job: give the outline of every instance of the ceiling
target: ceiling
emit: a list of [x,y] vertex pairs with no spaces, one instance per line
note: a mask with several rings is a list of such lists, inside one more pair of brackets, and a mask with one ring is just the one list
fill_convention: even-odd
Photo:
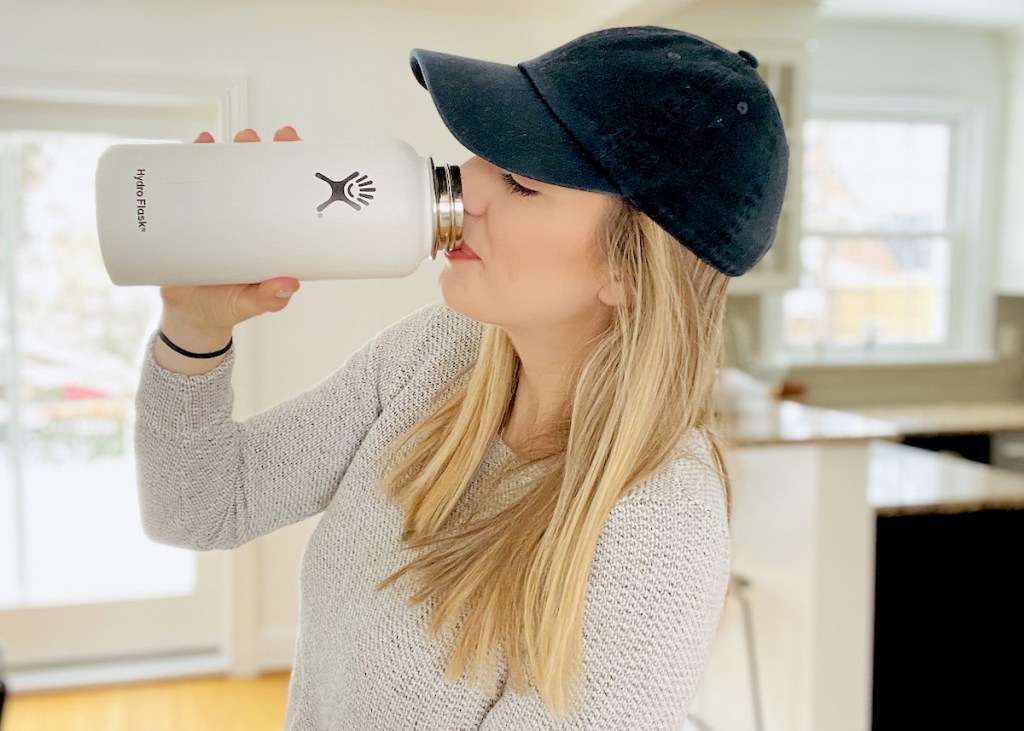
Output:
[[[533,16],[540,19],[553,15],[598,18],[624,24],[635,22],[642,23],[645,19],[669,14],[688,5],[696,4],[702,0],[430,0],[428,5],[421,0],[374,0],[373,5],[377,7],[424,10],[425,6],[431,11],[456,13],[470,17]],[[813,2],[816,0],[793,0],[799,2]],[[767,0],[750,0],[755,2]]]
[[990,28],[1024,27],[1024,0],[818,0],[821,18],[879,20],[877,19],[944,24],[966,25]]
[[[984,28],[1018,28],[1024,30],[1024,0],[727,0],[731,6],[779,4],[817,6],[822,19],[883,20],[932,24],[974,26]],[[464,16],[485,17],[531,16],[541,19],[557,15],[564,19],[575,16],[587,18],[593,26],[640,24],[654,22],[688,6],[719,3],[724,0],[512,0],[430,0],[429,9],[438,12],[458,13]],[[423,0],[373,0],[376,7],[424,10]]]

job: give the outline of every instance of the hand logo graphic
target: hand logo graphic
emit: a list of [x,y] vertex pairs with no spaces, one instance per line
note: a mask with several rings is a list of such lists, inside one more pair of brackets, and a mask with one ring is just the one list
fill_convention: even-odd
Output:
[[[341,181],[333,181],[317,171],[316,176],[325,181],[331,186],[331,197],[317,208],[317,212],[321,212],[334,201],[339,200],[344,202],[357,210],[362,210],[357,203],[367,206],[375,196],[368,194],[377,190],[373,187],[373,182],[365,174],[353,181],[360,173],[354,172]],[[357,189],[353,193],[353,187]]]

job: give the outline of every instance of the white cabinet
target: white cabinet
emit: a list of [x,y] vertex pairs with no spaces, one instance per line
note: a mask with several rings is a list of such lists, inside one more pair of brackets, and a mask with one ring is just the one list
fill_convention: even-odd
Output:
[[751,582],[746,593],[750,603],[760,704],[753,697],[744,615],[738,595],[728,594],[709,660],[689,713],[716,731],[756,730],[755,709],[760,705],[766,731],[869,731],[871,724],[871,684],[872,664],[875,518],[868,491],[871,442],[849,441],[739,447],[726,456],[733,480],[732,573]]
[[1024,296],[1024,32],[1007,37],[1005,49],[1006,53],[1006,78],[1007,90],[1005,116],[1006,149],[1004,154],[1002,216],[1000,234],[1000,253],[996,284],[998,294],[1017,296]]

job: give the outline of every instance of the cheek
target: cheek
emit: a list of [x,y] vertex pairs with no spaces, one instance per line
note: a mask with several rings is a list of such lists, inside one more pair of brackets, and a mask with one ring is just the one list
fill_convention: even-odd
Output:
[[521,303],[539,311],[552,311],[565,314],[577,311],[583,305],[591,302],[595,292],[595,274],[592,270],[591,243],[570,227],[556,225],[549,221],[542,225],[519,225],[513,230],[507,230],[507,237],[501,243],[501,259],[491,272],[501,278],[509,296],[517,298]]

